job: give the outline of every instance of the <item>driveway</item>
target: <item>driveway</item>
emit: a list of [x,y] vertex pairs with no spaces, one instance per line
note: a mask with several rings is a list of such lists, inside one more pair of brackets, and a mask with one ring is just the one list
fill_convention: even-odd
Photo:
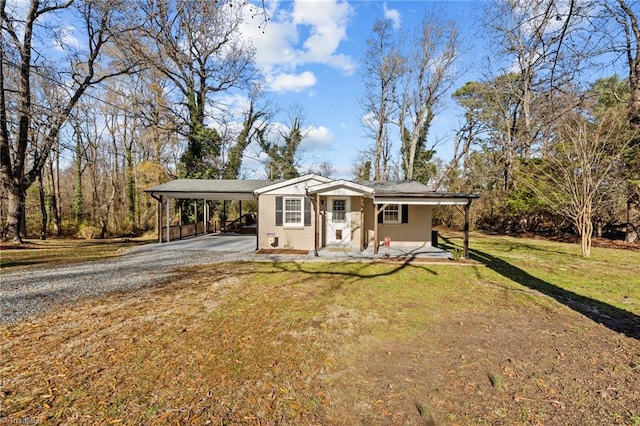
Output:
[[258,256],[251,252],[255,250],[255,236],[242,236],[238,238],[209,238],[205,237],[165,244],[156,244],[137,247],[118,257],[107,259],[63,265],[40,267],[33,267],[0,273],[0,324],[17,322],[22,319],[39,315],[56,306],[70,305],[79,300],[105,296],[115,292],[129,292],[162,285],[179,275],[179,269],[188,266],[245,260],[278,260],[274,257]]
[[236,252],[255,252],[257,244],[257,235],[225,234],[206,234],[206,235],[163,243],[149,244],[135,248],[130,252],[169,250],[175,251],[186,250],[209,251]]

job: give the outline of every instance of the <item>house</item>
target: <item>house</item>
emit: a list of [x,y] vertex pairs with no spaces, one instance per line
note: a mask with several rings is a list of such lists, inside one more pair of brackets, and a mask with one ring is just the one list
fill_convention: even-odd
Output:
[[[438,192],[431,191],[424,185],[414,181],[363,181],[357,182],[341,179],[336,180],[314,174],[310,174],[291,179],[277,181],[255,180],[202,180],[180,179],[145,190],[159,202],[158,229],[162,229],[162,204],[167,203],[167,236],[169,236],[169,199],[217,200],[235,200],[258,199],[258,209],[255,230],[257,236],[256,249],[285,248],[308,250],[316,253],[326,247],[347,247],[360,252],[372,246],[375,254],[386,239],[396,246],[432,246],[432,209],[439,205],[456,205],[465,207],[465,257],[468,257],[468,216],[471,203],[479,195]],[[203,219],[202,232],[207,232],[207,219]],[[208,204],[205,203],[205,217],[208,218]],[[164,240],[160,231],[159,240]]]

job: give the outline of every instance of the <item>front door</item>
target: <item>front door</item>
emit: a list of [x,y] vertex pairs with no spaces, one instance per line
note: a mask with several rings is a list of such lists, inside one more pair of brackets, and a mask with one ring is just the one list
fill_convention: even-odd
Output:
[[328,198],[327,225],[327,244],[334,244],[349,245],[351,240],[350,206],[350,198]]

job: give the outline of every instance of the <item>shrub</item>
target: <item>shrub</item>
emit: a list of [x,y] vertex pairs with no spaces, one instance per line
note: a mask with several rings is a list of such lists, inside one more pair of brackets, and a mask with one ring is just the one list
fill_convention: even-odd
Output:
[[101,235],[100,228],[92,225],[81,224],[79,228],[77,235],[80,238],[87,239],[85,240],[90,240],[95,239]]

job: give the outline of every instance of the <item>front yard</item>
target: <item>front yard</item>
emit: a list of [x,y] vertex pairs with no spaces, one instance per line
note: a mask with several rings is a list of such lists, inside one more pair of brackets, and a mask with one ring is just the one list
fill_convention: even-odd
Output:
[[[473,235],[471,248],[478,265],[378,263],[229,263],[182,269],[179,277],[152,288],[108,296],[53,310],[38,319],[0,326],[0,425],[3,421],[60,424],[300,424],[640,424],[640,252],[595,248],[591,259],[580,258],[579,246],[535,240]],[[461,240],[445,236],[444,242],[453,248]]]

